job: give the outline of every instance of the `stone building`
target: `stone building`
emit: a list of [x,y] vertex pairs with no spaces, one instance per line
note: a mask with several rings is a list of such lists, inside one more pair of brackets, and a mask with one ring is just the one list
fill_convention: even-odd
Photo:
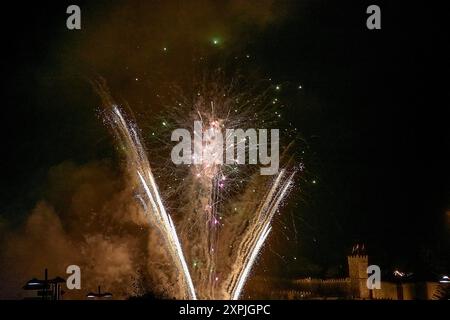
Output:
[[369,290],[367,283],[368,278],[367,269],[369,265],[369,258],[365,250],[364,245],[355,245],[352,249],[351,253],[347,256],[348,268],[348,277],[332,279],[305,278],[290,280],[276,279],[259,281],[254,287],[249,297],[254,296],[264,299],[347,299],[408,300],[421,299],[426,300],[437,298],[439,291],[442,290],[442,286],[447,286],[450,284],[440,284],[439,282],[423,281],[406,281],[400,273],[396,280],[385,281],[381,278],[380,289],[373,289]]

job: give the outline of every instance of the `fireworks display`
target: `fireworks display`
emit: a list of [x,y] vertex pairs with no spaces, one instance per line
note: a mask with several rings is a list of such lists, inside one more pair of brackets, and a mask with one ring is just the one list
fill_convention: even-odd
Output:
[[[172,185],[166,183],[167,197],[160,190],[151,167],[136,124],[131,120],[127,120],[122,111],[100,82],[95,85],[102,98],[105,117],[125,155],[128,170],[136,180],[140,190],[139,198],[150,223],[161,233],[171,258],[181,291],[179,298],[199,299],[238,299],[262,248],[271,230],[271,222],[293,184],[295,171],[289,163],[273,176],[261,176],[258,170],[252,169],[252,165],[225,164],[218,160],[218,151],[212,140],[215,136],[208,134],[212,130],[220,130],[224,128],[237,128],[245,123],[247,127],[259,123],[270,123],[270,117],[264,116],[264,112],[257,114],[255,106],[266,100],[262,94],[251,99],[247,96],[244,104],[239,104],[239,99],[232,90],[226,93],[208,90],[205,98],[200,92],[192,104],[185,100],[169,110],[173,112],[161,123],[165,130],[173,126],[192,127],[193,121],[202,121],[204,127],[200,133],[204,139],[194,139],[193,148],[199,154],[211,158],[203,162],[196,161],[196,153],[192,155],[193,165],[187,165],[187,170],[171,165],[166,165],[162,170],[161,175],[176,176],[175,180],[178,184],[177,197],[170,197]],[[262,144],[261,140],[258,145],[245,144],[246,150],[250,157]],[[162,143],[158,151],[164,150],[166,146]],[[167,209],[168,203],[173,212],[169,214]],[[176,223],[173,222],[171,215],[176,215]]]
[[131,124],[126,122],[117,106],[113,105],[110,115],[111,117],[110,121],[114,124],[113,128],[115,129],[118,138],[125,147],[127,151],[127,160],[131,170],[138,176],[145,193],[148,202],[151,206],[145,205],[147,215],[148,214],[150,222],[156,226],[162,233],[165,237],[166,242],[178,270],[180,270],[183,277],[183,283],[189,298],[196,299],[196,296],[192,281],[181,247],[175,227],[171,218],[167,213],[163,204],[148,161],[141,143],[135,128]]
[[[21,2],[11,3],[3,19],[7,46],[3,53],[3,165],[0,198],[0,299],[65,300],[145,300],[144,308],[153,309],[151,300],[202,300],[166,303],[207,309],[210,300],[422,299],[438,297],[431,288],[448,284],[450,260],[450,215],[448,158],[440,153],[449,149],[445,82],[434,81],[449,57],[439,46],[448,42],[439,7],[354,3],[339,1],[217,0],[129,1],[32,2],[25,11]],[[209,315],[221,315],[215,305],[237,307],[248,303],[211,302]],[[175,309],[156,302],[167,316]],[[419,25],[409,17],[422,17]]]

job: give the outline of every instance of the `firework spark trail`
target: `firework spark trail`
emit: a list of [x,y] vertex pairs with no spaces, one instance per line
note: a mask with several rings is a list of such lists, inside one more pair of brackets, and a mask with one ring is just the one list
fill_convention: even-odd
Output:
[[274,197],[273,194],[279,185],[280,181],[279,180],[283,174],[282,171],[274,184],[271,191],[266,198],[262,207],[259,211],[253,227],[248,230],[247,235],[241,243],[239,255],[241,257],[236,260],[238,279],[232,287],[231,292],[231,297],[234,301],[238,299],[258,254],[268,235],[271,229],[270,224],[273,217],[281,201],[285,196],[292,182],[292,175],[276,194]]
[[267,237],[271,230],[269,223],[263,230],[255,245],[254,249],[252,251],[248,261],[243,268],[238,281],[232,293],[231,300],[238,300],[243,287],[247,279],[249,273],[259,252]]
[[203,299],[212,299],[211,293],[210,280],[212,276],[211,268],[214,256],[211,245],[210,238],[212,226],[211,219],[211,189],[213,186],[207,182],[207,178],[203,176],[199,179],[195,173],[193,180],[187,187],[185,192],[190,198],[185,200],[189,208],[182,212],[186,214],[184,222],[188,222],[189,229],[181,231],[183,235],[188,238],[186,240],[189,245],[187,255],[193,262],[195,272],[192,273],[198,294],[198,298]]
[[238,256],[235,262],[232,273],[229,279],[228,291],[232,300],[237,300],[239,297],[253,265],[254,265],[259,252],[267,237],[271,229],[270,225],[273,217],[277,211],[281,202],[286,195],[293,182],[294,171],[288,178],[283,180],[286,171],[282,169],[274,181],[270,190],[266,195],[257,212],[256,216],[241,242],[238,251]]
[[[181,286],[186,297],[205,299],[238,299],[262,248],[272,228],[271,222],[281,202],[286,196],[293,182],[294,173],[288,174],[286,169],[282,169],[272,181],[269,188],[258,188],[258,198],[253,192],[248,206],[239,216],[239,220],[230,219],[228,226],[220,223],[228,202],[237,201],[235,190],[247,193],[249,186],[243,185],[255,172],[247,167],[237,167],[237,162],[230,164],[215,162],[216,158],[228,152],[233,146],[226,145],[222,153],[217,153],[213,147],[215,139],[209,134],[212,129],[222,131],[226,128],[246,128],[270,124],[271,118],[266,112],[258,116],[252,106],[264,104],[264,96],[251,96],[251,92],[242,92],[240,87],[238,94],[216,90],[202,94],[197,93],[195,101],[191,101],[182,95],[172,103],[167,115],[163,118],[161,136],[174,128],[191,128],[194,133],[194,164],[186,172],[183,168],[168,166],[162,170],[171,170],[177,174],[186,174],[186,181],[177,183],[177,190],[182,191],[177,199],[165,199],[182,213],[180,222],[181,236],[187,251],[183,253],[174,224],[163,203],[144,148],[141,143],[136,125],[124,118],[109,94],[100,82],[97,86],[107,110],[107,118],[126,154],[128,166],[131,173],[136,175],[144,191],[137,198],[142,204],[148,218],[163,234],[176,268],[177,274],[182,276]],[[227,241],[236,242],[235,251],[230,253],[218,243],[219,236],[223,231]],[[250,155],[258,151],[256,146],[247,145],[245,138],[235,143],[242,144],[251,161]],[[154,139],[158,144],[157,148],[172,146],[162,139]],[[201,121],[204,126],[196,133],[195,121]],[[187,266],[185,256],[193,265],[192,275]],[[210,161],[201,162],[205,153]],[[225,142],[230,139],[231,132],[225,135]],[[259,147],[263,145],[268,143],[259,141]],[[200,163],[195,163],[198,159],[196,155],[200,155]],[[218,281],[220,274],[226,276]],[[257,201],[260,195],[263,201]]]
[[215,280],[214,274],[216,267],[217,238],[218,231],[217,229],[218,219],[217,221],[218,193],[218,179],[216,173],[211,179],[211,193],[209,206],[211,214],[208,218],[209,223],[211,224],[211,228],[209,230],[209,238],[208,240],[210,249],[209,270],[208,285],[210,298],[214,298],[214,294]]
[[[244,275],[250,271],[246,266],[247,253],[253,242],[257,241],[258,237],[257,236],[259,227],[263,225],[261,222],[262,217],[260,215],[256,215],[250,223],[250,225],[247,229],[239,245],[238,254],[234,264],[227,289],[231,297],[235,297],[235,292],[237,292],[237,283],[243,282],[239,280],[247,277]],[[283,174],[282,170],[274,181],[271,188],[266,194],[257,211],[261,214],[265,212],[264,208],[266,208],[271,201],[276,190],[280,180]]]
[[219,210],[223,195],[221,194],[225,177],[222,171],[222,164],[218,163],[220,155],[215,148],[215,141],[209,134],[213,134],[222,128],[223,122],[222,117],[216,117],[215,105],[212,100],[210,103],[211,110],[203,110],[203,104],[197,109],[195,113],[200,121],[205,121],[206,127],[200,131],[194,130],[194,134],[197,140],[194,140],[194,148],[199,152],[200,158],[207,161],[192,168],[193,175],[200,178],[196,180],[199,184],[199,196],[207,203],[205,210],[199,210],[202,214],[196,218],[203,223],[203,231],[200,241],[205,244],[203,257],[205,276],[202,276],[203,272],[199,274],[198,285],[201,298],[216,299],[216,287],[218,284],[217,269],[218,237],[220,229],[219,214]]
[[201,188],[207,198],[207,210],[201,219],[204,219],[205,227],[205,237],[204,238],[207,244],[205,255],[205,268],[207,271],[207,277],[200,279],[202,290],[203,298],[215,299],[216,275],[215,277],[217,258],[217,253],[218,249],[217,244],[219,228],[218,211],[221,199],[220,198],[220,190],[219,183],[221,172],[220,165],[212,165],[212,167],[200,169],[204,175],[201,180],[203,181]]
[[136,131],[132,124],[127,123],[121,113],[118,107],[114,105],[110,116],[110,122],[114,129],[118,138],[124,145],[127,151],[128,165],[135,171],[150,202],[152,210],[147,212],[150,219],[162,233],[170,250],[171,254],[183,276],[184,288],[190,299],[196,299],[196,295],[193,283],[189,272],[175,227],[170,216],[166,211],[161,199],[159,191],[154,179],[148,160]]
[[[255,217],[249,221],[249,225],[240,241],[237,253],[237,257],[234,261],[230,274],[222,283],[218,283],[218,278],[215,274],[217,266],[217,243],[219,230],[218,213],[219,206],[224,197],[222,188],[225,176],[223,171],[227,165],[223,163],[215,164],[216,156],[211,151],[210,146],[214,141],[206,134],[208,131],[225,127],[235,127],[242,121],[241,114],[229,119],[230,108],[221,110],[221,114],[216,116],[213,102],[211,102],[211,111],[204,110],[206,104],[199,104],[194,113],[207,127],[200,132],[194,131],[194,136],[199,138],[198,143],[194,142],[194,150],[198,151],[200,155],[209,155],[207,163],[193,166],[191,173],[198,178],[199,189],[205,192],[196,193],[199,197],[205,199],[199,203],[207,202],[206,214],[197,215],[196,220],[205,221],[206,228],[198,241],[192,245],[198,246],[202,242],[204,253],[203,257],[204,267],[197,275],[198,279],[197,289],[203,298],[215,299],[217,293],[221,297],[238,298],[260,251],[271,229],[270,223],[281,201],[285,196],[292,182],[293,174],[287,178],[284,170],[277,176],[268,192],[263,196],[263,200],[258,208],[253,212],[247,212]],[[241,139],[237,144],[243,144],[249,155],[254,151],[258,151],[256,146],[246,145],[246,139]],[[224,152],[235,147],[226,145]],[[220,286],[220,291],[216,291],[216,286]],[[231,132],[224,138],[229,139]],[[206,135],[206,143],[202,138]]]

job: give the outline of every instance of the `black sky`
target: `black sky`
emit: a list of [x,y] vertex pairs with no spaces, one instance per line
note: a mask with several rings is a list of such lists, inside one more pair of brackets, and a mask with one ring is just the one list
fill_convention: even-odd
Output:
[[[416,4],[406,1],[274,1],[273,7],[288,8],[279,19],[259,29],[244,25],[235,25],[228,37],[243,35],[243,43],[233,39],[229,55],[249,53],[254,58],[249,67],[257,66],[260,72],[292,87],[301,84],[304,88],[288,98],[291,106],[289,120],[293,121],[307,140],[314,162],[309,164],[309,170],[317,181],[317,185],[304,187],[308,198],[293,210],[301,216],[297,220],[301,240],[296,253],[326,267],[340,263],[347,249],[356,241],[365,242],[377,259],[388,265],[400,264],[406,268],[417,269],[426,268],[422,250],[431,250],[448,269],[448,220],[444,214],[450,209],[449,162],[447,151],[450,146],[448,118],[448,52],[444,49],[448,42],[448,30],[441,2]],[[31,3],[26,5],[12,4],[3,16],[1,21],[2,39],[2,156],[3,163],[0,205],[0,218],[18,224],[39,197],[49,167],[68,159],[80,163],[113,156],[107,133],[95,113],[96,97],[81,75],[84,69],[93,71],[76,53],[71,57],[69,48],[85,41],[83,32],[77,35],[65,28],[65,4]],[[115,2],[98,2],[94,5],[84,1],[79,3],[86,18],[82,23],[92,35],[97,18],[115,23],[114,18],[105,19],[103,15]],[[370,31],[365,26],[365,8],[373,2],[382,8],[382,30]],[[112,81],[117,88],[123,80],[115,74]],[[93,70],[107,77],[103,70]]]

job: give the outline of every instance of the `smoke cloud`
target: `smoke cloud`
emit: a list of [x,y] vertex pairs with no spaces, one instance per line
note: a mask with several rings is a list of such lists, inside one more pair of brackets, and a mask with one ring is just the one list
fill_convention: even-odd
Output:
[[120,172],[116,172],[108,162],[98,161],[82,165],[78,165],[71,162],[64,162],[50,169],[45,194],[42,200],[38,201],[21,226],[13,229],[8,227],[5,223],[0,224],[3,236],[0,245],[0,282],[2,283],[1,298],[16,299],[30,295],[21,287],[31,278],[43,278],[44,269],[48,268],[50,277],[60,276],[66,278],[65,271],[68,265],[75,264],[81,267],[82,290],[65,290],[64,299],[82,299],[90,291],[95,291],[99,284],[105,290],[112,292],[115,299],[121,299],[149,292],[175,298],[175,293],[167,292],[167,284],[163,292],[161,283],[169,283],[177,280],[169,278],[164,270],[170,270],[170,265],[160,244],[161,238],[148,225],[134,195],[134,188]]

